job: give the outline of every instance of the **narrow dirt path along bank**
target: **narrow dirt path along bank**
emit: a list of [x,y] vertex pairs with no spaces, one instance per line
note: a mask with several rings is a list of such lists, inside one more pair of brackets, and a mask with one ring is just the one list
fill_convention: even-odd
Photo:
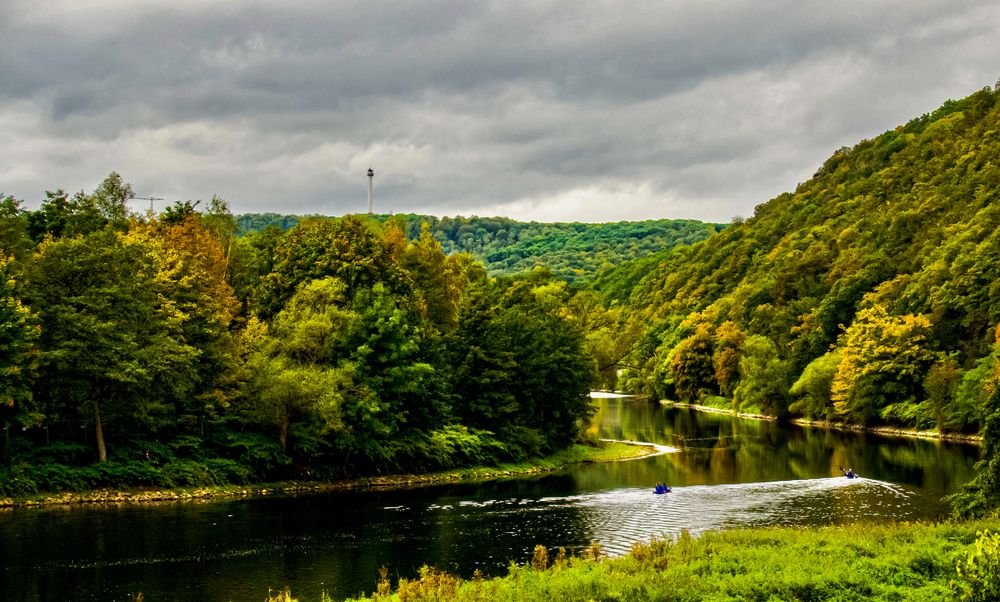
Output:
[[[933,439],[965,443],[982,444],[982,437],[978,435],[947,433],[942,433],[935,431],[922,431],[910,430],[892,427],[876,427],[834,422],[826,420],[793,419],[789,422],[797,425],[845,431],[862,432],[894,437]],[[659,400],[660,405],[682,408],[689,408],[697,411],[731,415],[741,418],[757,420],[777,421],[777,417],[759,414],[742,413],[729,409],[682,402],[675,402],[667,400]]]
[[251,485],[225,485],[171,489],[133,489],[127,490],[105,489],[82,492],[66,492],[40,495],[21,499],[8,498],[0,499],[0,509],[79,504],[135,504],[194,501],[205,501],[275,495],[293,495],[378,488],[383,489],[419,487],[452,482],[479,481],[527,476],[556,471],[576,463],[621,461],[644,457],[662,452],[658,446],[644,443],[606,440],[598,446],[576,445],[551,456],[524,463],[459,469],[423,474],[384,475],[330,482],[291,481]]

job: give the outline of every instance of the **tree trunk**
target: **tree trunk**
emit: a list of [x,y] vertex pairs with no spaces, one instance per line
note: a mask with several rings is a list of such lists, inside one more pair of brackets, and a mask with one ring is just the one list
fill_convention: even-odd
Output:
[[95,399],[92,402],[92,406],[94,411],[95,429],[95,440],[97,445],[100,462],[105,462],[107,459],[107,454],[103,432],[103,428],[100,413],[100,408],[99,401]]
[[279,426],[279,439],[280,445],[282,452],[287,452],[287,438],[289,427],[289,421],[286,417]]

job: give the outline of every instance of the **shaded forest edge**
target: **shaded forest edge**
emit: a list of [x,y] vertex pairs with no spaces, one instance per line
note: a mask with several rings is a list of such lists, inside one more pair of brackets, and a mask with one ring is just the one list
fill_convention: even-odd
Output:
[[349,490],[392,489],[405,489],[449,483],[473,481],[478,482],[527,476],[557,471],[573,464],[630,460],[656,453],[654,446],[637,443],[600,441],[592,445],[578,444],[544,458],[537,458],[518,463],[504,463],[496,466],[470,467],[430,473],[385,475],[327,482],[309,481],[291,481],[245,485],[220,485],[167,489],[111,489],[51,494],[42,493],[18,498],[0,498],[0,509],[8,508],[82,504],[142,504],[159,502],[206,501],[223,499],[285,495],[297,495]]
[[[1000,598],[996,570],[1000,562],[1000,539],[996,521],[974,522],[930,524],[861,524],[815,528],[753,528],[704,533],[696,538],[684,531],[676,540],[655,539],[634,545],[630,553],[620,557],[606,558],[597,544],[572,556],[564,550],[550,550],[538,545],[531,560],[522,566],[512,565],[507,576],[495,578],[477,574],[468,580],[425,566],[414,579],[392,579],[390,566],[380,580],[374,576],[373,595],[357,600],[456,600],[537,601],[562,600],[953,600],[987,601]],[[272,602],[294,602],[294,591],[269,598]]]

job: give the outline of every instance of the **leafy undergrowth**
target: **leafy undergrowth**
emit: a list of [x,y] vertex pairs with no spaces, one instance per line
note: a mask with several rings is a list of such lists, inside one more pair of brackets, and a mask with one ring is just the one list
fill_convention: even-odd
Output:
[[551,555],[539,545],[532,561],[524,566],[513,566],[508,577],[463,579],[426,567],[415,580],[401,579],[394,587],[384,577],[370,601],[400,600],[406,602],[445,600],[508,601],[613,600],[632,601],[655,600],[711,601],[732,600],[843,600],[915,600],[994,599],[981,597],[984,583],[990,584],[990,570],[998,561],[988,529],[996,530],[997,521],[987,522],[842,526],[821,528],[762,528],[708,533],[696,538],[684,532],[678,539],[636,544],[630,554],[615,558],[601,558],[599,546],[587,551],[586,558],[567,558],[563,551]]
[[[386,475],[334,482],[316,481],[291,481],[246,485],[209,482],[204,486],[149,487],[138,489],[122,486],[87,490],[84,485],[68,486],[60,493],[35,492],[3,497],[4,489],[0,486],[0,507],[85,503],[139,503],[196,499],[207,499],[302,493],[373,487],[413,487],[451,481],[487,480],[554,471],[575,463],[625,460],[640,457],[651,453],[653,447],[601,440],[593,445],[577,444],[548,456],[519,463],[506,463],[494,466],[464,468],[418,474]],[[69,470],[59,465],[40,466],[37,471]],[[7,473],[0,467],[0,485]]]

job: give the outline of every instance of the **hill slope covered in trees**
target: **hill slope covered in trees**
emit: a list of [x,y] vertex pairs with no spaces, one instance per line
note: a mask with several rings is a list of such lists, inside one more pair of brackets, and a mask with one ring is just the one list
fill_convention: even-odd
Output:
[[671,253],[646,274],[628,299],[627,319],[642,326],[625,379],[627,386],[670,399],[693,400],[732,396],[734,407],[768,413],[952,431],[972,431],[982,426],[996,379],[997,326],[1000,321],[1000,122],[999,94],[986,88],[868,141],[835,152],[807,183],[756,208],[754,216],[694,246]]

